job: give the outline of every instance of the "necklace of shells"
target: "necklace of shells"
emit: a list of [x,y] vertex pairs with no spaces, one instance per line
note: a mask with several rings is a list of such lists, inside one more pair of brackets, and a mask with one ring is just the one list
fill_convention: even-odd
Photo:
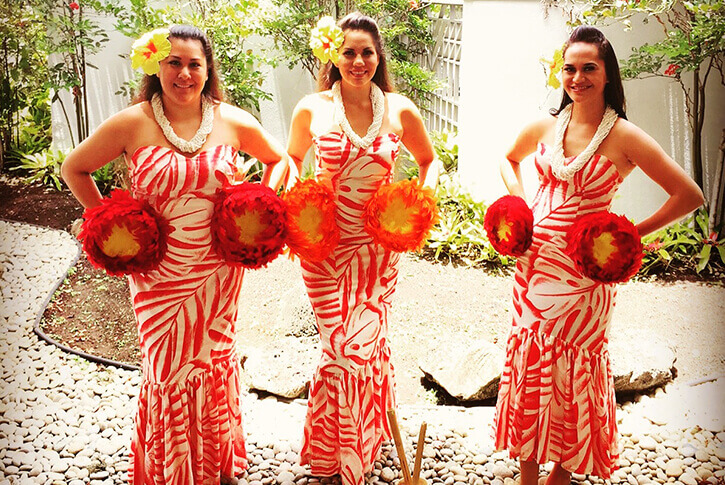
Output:
[[157,93],[152,96],[151,104],[154,116],[166,139],[174,146],[184,153],[193,153],[197,151],[202,147],[211,131],[213,126],[214,108],[213,103],[206,96],[202,96],[201,102],[202,112],[202,119],[199,128],[194,136],[189,140],[182,139],[175,132],[164,112],[160,93]]
[[334,105],[334,121],[339,124],[343,132],[352,144],[363,150],[367,149],[379,134],[382,124],[385,106],[384,105],[385,95],[375,82],[371,82],[370,98],[373,114],[373,120],[364,137],[360,137],[352,128],[346,116],[341,93],[340,81],[336,81],[332,87],[332,93]]
[[618,118],[616,111],[609,106],[607,106],[601,121],[594,135],[585,149],[570,162],[566,164],[566,158],[564,155],[563,142],[564,136],[571,118],[573,103],[569,103],[559,114],[555,125],[554,140],[554,146],[550,158],[550,162],[553,174],[560,180],[571,181],[575,173],[582,168],[596,151],[602,142],[609,134],[614,124]]

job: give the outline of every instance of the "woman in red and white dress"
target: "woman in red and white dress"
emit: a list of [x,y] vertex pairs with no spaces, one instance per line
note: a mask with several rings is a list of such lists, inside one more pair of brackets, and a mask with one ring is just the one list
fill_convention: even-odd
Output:
[[341,475],[344,485],[362,484],[365,474],[371,471],[383,440],[391,437],[385,411],[395,408],[394,378],[387,338],[388,314],[397,279],[399,254],[375,244],[363,228],[363,207],[381,185],[391,182],[401,142],[412,153],[420,168],[420,184],[434,187],[438,176],[432,168],[435,154],[418,109],[404,96],[393,93],[378,26],[372,18],[353,12],[338,23],[345,36],[336,63],[329,62],[321,68],[318,78],[319,92],[300,100],[293,114],[288,150],[299,171],[310,146],[314,147],[316,178],[332,186],[336,199],[336,216],[341,235],[338,247],[322,262],[301,261],[303,278],[314,311],[322,345],[322,358],[311,385],[300,462],[310,465],[313,476]]
[[502,165],[502,175],[510,193],[525,198],[519,168],[520,161],[533,152],[541,186],[533,199],[534,229],[531,248],[518,259],[515,276],[513,326],[507,343],[505,367],[500,382],[495,429],[496,448],[506,449],[521,462],[521,485],[537,485],[540,462],[555,462],[546,484],[569,484],[571,473],[592,474],[607,478],[617,466],[618,449],[615,411],[616,405],[606,337],[613,310],[616,285],[599,283],[581,275],[565,250],[567,230],[579,215],[608,210],[620,184],[637,166],[670,195],[665,204],[636,226],[643,236],[688,214],[704,202],[701,190],[652,138],[626,119],[623,88],[614,49],[599,30],[584,25],[575,30],[565,45],[563,73],[563,101],[552,117],[532,123],[521,132]]
[[211,246],[210,224],[216,191],[235,182],[237,151],[244,151],[266,164],[262,183],[276,189],[288,167],[283,147],[273,139],[250,114],[224,102],[208,38],[198,28],[187,26],[175,26],[153,42],[170,46],[169,55],[159,61],[157,74],[145,75],[137,103],[106,120],[94,133],[69,154],[62,167],[63,178],[84,207],[99,206],[102,197],[89,174],[123,154],[128,166],[133,197],[147,201],[171,226],[166,254],[156,270],[130,276],[131,295],[139,332],[143,375],[131,451],[130,481],[135,484],[176,485],[220,483],[243,472],[247,465],[241,418],[239,361],[235,351],[235,323],[244,269],[228,265]]

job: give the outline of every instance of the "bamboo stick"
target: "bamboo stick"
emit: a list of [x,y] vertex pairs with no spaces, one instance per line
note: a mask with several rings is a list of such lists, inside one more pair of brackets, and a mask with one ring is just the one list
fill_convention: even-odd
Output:
[[427,422],[422,422],[419,432],[414,464],[413,474],[412,481],[413,485],[418,485],[420,480],[420,476],[422,459],[423,451],[425,444],[425,439],[427,427]]
[[391,409],[387,411],[389,423],[393,436],[400,462],[403,475],[403,480],[406,485],[415,485],[417,484],[412,484],[410,472],[408,465],[404,447],[401,436],[396,417],[395,409]]

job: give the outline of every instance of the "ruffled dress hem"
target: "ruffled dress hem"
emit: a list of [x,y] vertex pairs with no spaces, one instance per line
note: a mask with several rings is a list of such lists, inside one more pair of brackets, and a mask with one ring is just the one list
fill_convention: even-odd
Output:
[[364,475],[372,471],[383,441],[390,439],[391,435],[387,420],[386,410],[395,408],[394,381],[394,370],[390,360],[390,351],[386,345],[378,355],[353,372],[336,367],[325,365],[318,368],[311,383],[302,449],[300,455],[300,463],[309,465],[313,476],[325,477],[340,474],[343,485],[360,484],[364,483]]
[[601,352],[591,352],[558,338],[539,333],[526,327],[514,327],[508,339],[505,366],[500,382],[494,431],[495,447],[499,450],[508,449],[511,456],[526,461],[534,460],[539,463],[556,462],[572,473],[591,474],[607,479],[617,467],[618,443],[615,394],[608,350],[604,348]]
[[233,478],[243,473],[247,468],[247,457],[242,425],[240,394],[240,365],[235,355],[206,369],[198,368],[182,383],[159,384],[144,379],[141,385],[138,409],[135,420],[135,434],[132,443],[130,456],[132,467],[129,471],[129,483],[140,485],[166,485],[219,484],[220,480]]

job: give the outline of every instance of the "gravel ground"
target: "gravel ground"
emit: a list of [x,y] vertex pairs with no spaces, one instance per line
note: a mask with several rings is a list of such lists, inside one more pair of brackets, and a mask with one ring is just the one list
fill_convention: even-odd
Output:
[[[86,362],[38,341],[31,328],[55,282],[64,275],[77,252],[77,245],[67,233],[0,221],[0,370],[0,484],[109,485],[126,483],[128,465],[128,451],[140,374]],[[660,483],[695,485],[700,481],[714,484],[725,480],[725,432],[722,405],[725,400],[725,378],[694,385],[676,383],[657,393],[620,404],[618,411],[622,449],[620,467],[610,482],[631,484]],[[404,404],[398,410],[409,456],[422,419],[430,424],[423,459],[423,476],[436,485],[513,485],[519,468],[502,452],[493,452],[489,435],[492,407],[464,408]],[[297,464],[305,401],[283,402],[249,393],[243,397],[251,469],[237,481],[242,485],[338,483],[337,478],[319,479]],[[387,443],[367,483],[390,484],[399,479],[399,461],[393,448]],[[695,301],[702,294],[709,305],[709,289],[698,287],[682,304]],[[599,478],[574,475],[574,482],[584,484],[605,483]],[[640,298],[637,306],[659,311],[660,303]],[[714,344],[712,340],[699,343],[698,348]],[[436,281],[437,288],[444,288],[445,281]],[[467,288],[460,296],[473,297]],[[433,298],[429,295],[419,300],[421,304]]]

